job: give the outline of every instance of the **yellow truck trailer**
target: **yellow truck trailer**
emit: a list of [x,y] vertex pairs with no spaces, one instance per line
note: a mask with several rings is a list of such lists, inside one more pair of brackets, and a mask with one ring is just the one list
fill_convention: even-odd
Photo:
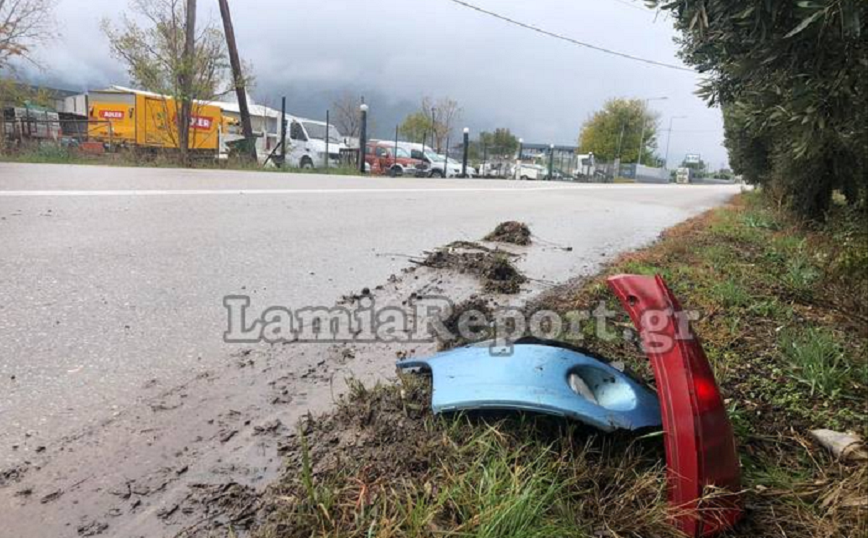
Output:
[[[175,149],[179,147],[176,117],[177,109],[173,98],[152,93],[128,89],[111,89],[89,92],[88,97],[89,132],[89,138],[115,144],[158,149]],[[220,133],[223,120],[222,110],[216,106],[195,102],[193,108],[189,131],[190,149],[217,152],[220,146]]]

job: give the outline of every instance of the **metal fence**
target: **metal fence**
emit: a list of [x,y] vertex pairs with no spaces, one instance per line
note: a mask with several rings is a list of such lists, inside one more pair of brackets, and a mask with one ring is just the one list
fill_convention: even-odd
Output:
[[[0,134],[3,140],[0,146],[9,151],[26,147],[48,145],[66,148],[77,148],[85,152],[98,153],[114,150],[120,142],[115,135],[111,121],[71,118],[67,115],[50,112],[30,110],[16,107],[4,109],[0,117]],[[108,136],[95,137],[91,135],[95,126],[107,127]]]

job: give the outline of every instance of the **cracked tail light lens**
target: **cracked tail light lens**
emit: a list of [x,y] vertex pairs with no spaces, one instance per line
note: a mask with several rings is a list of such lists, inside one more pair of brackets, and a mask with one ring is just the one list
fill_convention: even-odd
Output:
[[639,333],[654,372],[661,408],[667,461],[668,495],[676,526],[688,535],[695,537],[711,536],[734,525],[743,515],[740,480],[740,469],[733,431],[711,368],[698,339],[687,324],[682,308],[661,277],[621,275],[608,278],[608,283],[631,318]]

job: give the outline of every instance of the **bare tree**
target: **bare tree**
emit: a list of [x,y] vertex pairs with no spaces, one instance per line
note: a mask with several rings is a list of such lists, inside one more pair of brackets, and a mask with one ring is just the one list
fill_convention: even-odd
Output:
[[462,110],[457,101],[447,97],[443,97],[435,100],[427,96],[423,98],[421,106],[421,113],[430,119],[430,123],[433,127],[433,136],[435,139],[435,145],[438,152],[444,151],[447,139],[451,137],[457,123],[461,119]]
[[[193,33],[192,59],[184,53],[187,46],[187,0],[131,0],[131,9],[148,22],[145,28],[124,15],[120,29],[116,28],[108,21],[103,21],[103,30],[109,39],[113,54],[126,64],[132,82],[143,89],[173,98],[173,110],[169,110],[168,100],[164,100],[167,110],[167,116],[175,119],[178,134],[187,132],[190,122],[189,116],[186,120],[182,109],[184,101],[193,103],[191,116],[195,116],[197,107],[234,89],[229,72],[226,45],[221,31],[211,23]],[[181,144],[181,140],[175,140],[183,152],[188,147]],[[169,134],[174,137],[175,133],[169,130]]]
[[0,0],[0,69],[8,67],[11,60],[19,58],[33,63],[37,63],[32,55],[33,49],[36,45],[53,37],[55,26],[51,15],[54,5],[54,0]]
[[336,127],[342,135],[347,137],[356,138],[360,136],[360,132],[361,120],[359,107],[360,103],[359,99],[348,92],[345,92],[336,98],[332,105],[333,110],[332,117]]

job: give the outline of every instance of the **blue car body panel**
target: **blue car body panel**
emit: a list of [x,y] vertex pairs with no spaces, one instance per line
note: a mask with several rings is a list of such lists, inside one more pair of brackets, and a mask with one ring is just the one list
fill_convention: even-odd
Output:
[[[433,376],[432,406],[435,413],[471,410],[518,410],[538,412],[573,419],[606,431],[621,429],[631,430],[661,425],[661,413],[657,395],[620,371],[596,359],[572,350],[544,345],[516,345],[511,356],[492,355],[488,347],[466,347],[438,354],[426,359],[412,359],[397,362],[400,369],[419,368],[431,371]],[[581,391],[574,390],[570,380],[574,373],[585,384]]]

